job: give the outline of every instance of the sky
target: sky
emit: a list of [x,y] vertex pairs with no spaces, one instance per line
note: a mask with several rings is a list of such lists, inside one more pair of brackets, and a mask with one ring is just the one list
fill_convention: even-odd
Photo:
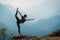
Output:
[[[59,2],[60,4],[59,0],[0,0],[0,3],[6,4],[11,6],[15,8],[16,9],[18,7],[22,14],[27,14],[28,16],[28,18],[32,18],[37,19],[34,21],[38,21],[40,19],[46,19],[52,16],[57,15],[58,10],[60,10],[59,7]],[[21,9],[23,10],[20,10]]]
[[27,8],[27,7],[35,5],[39,3],[41,4],[43,2],[47,0],[0,0],[1,3],[10,5],[16,8],[18,6],[20,8]]

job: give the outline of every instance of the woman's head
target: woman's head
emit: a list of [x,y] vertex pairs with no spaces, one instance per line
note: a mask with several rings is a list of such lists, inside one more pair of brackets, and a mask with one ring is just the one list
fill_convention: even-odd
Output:
[[27,18],[27,16],[28,15],[24,14],[24,18]]

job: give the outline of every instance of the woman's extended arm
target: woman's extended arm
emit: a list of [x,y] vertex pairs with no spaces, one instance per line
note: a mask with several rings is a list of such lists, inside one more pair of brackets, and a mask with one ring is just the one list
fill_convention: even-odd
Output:
[[18,10],[18,8],[17,8],[15,16],[17,16]]
[[26,21],[35,20],[33,19],[26,19]]
[[19,12],[19,13],[21,16],[23,15]]

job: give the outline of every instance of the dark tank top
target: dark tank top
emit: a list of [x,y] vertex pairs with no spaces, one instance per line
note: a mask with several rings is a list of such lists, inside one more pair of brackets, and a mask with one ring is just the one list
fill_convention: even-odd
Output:
[[22,15],[21,20],[23,24],[26,20]]

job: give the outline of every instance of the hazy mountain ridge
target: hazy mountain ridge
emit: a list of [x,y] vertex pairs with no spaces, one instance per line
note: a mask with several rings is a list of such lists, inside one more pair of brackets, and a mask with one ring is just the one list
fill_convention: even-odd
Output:
[[[2,4],[0,4],[0,22],[1,22],[7,26],[8,26],[7,29],[10,29],[9,31],[10,31],[9,33],[11,33],[12,31],[14,32],[13,30],[15,30],[15,29],[11,29],[14,28],[16,25],[14,21],[15,20],[15,16],[12,14],[16,12],[13,12],[13,11],[8,9],[8,6]],[[14,11],[14,8],[13,8]],[[11,27],[13,27],[11,28]],[[11,11],[12,11],[12,12]],[[15,25],[14,24],[15,24]]]

